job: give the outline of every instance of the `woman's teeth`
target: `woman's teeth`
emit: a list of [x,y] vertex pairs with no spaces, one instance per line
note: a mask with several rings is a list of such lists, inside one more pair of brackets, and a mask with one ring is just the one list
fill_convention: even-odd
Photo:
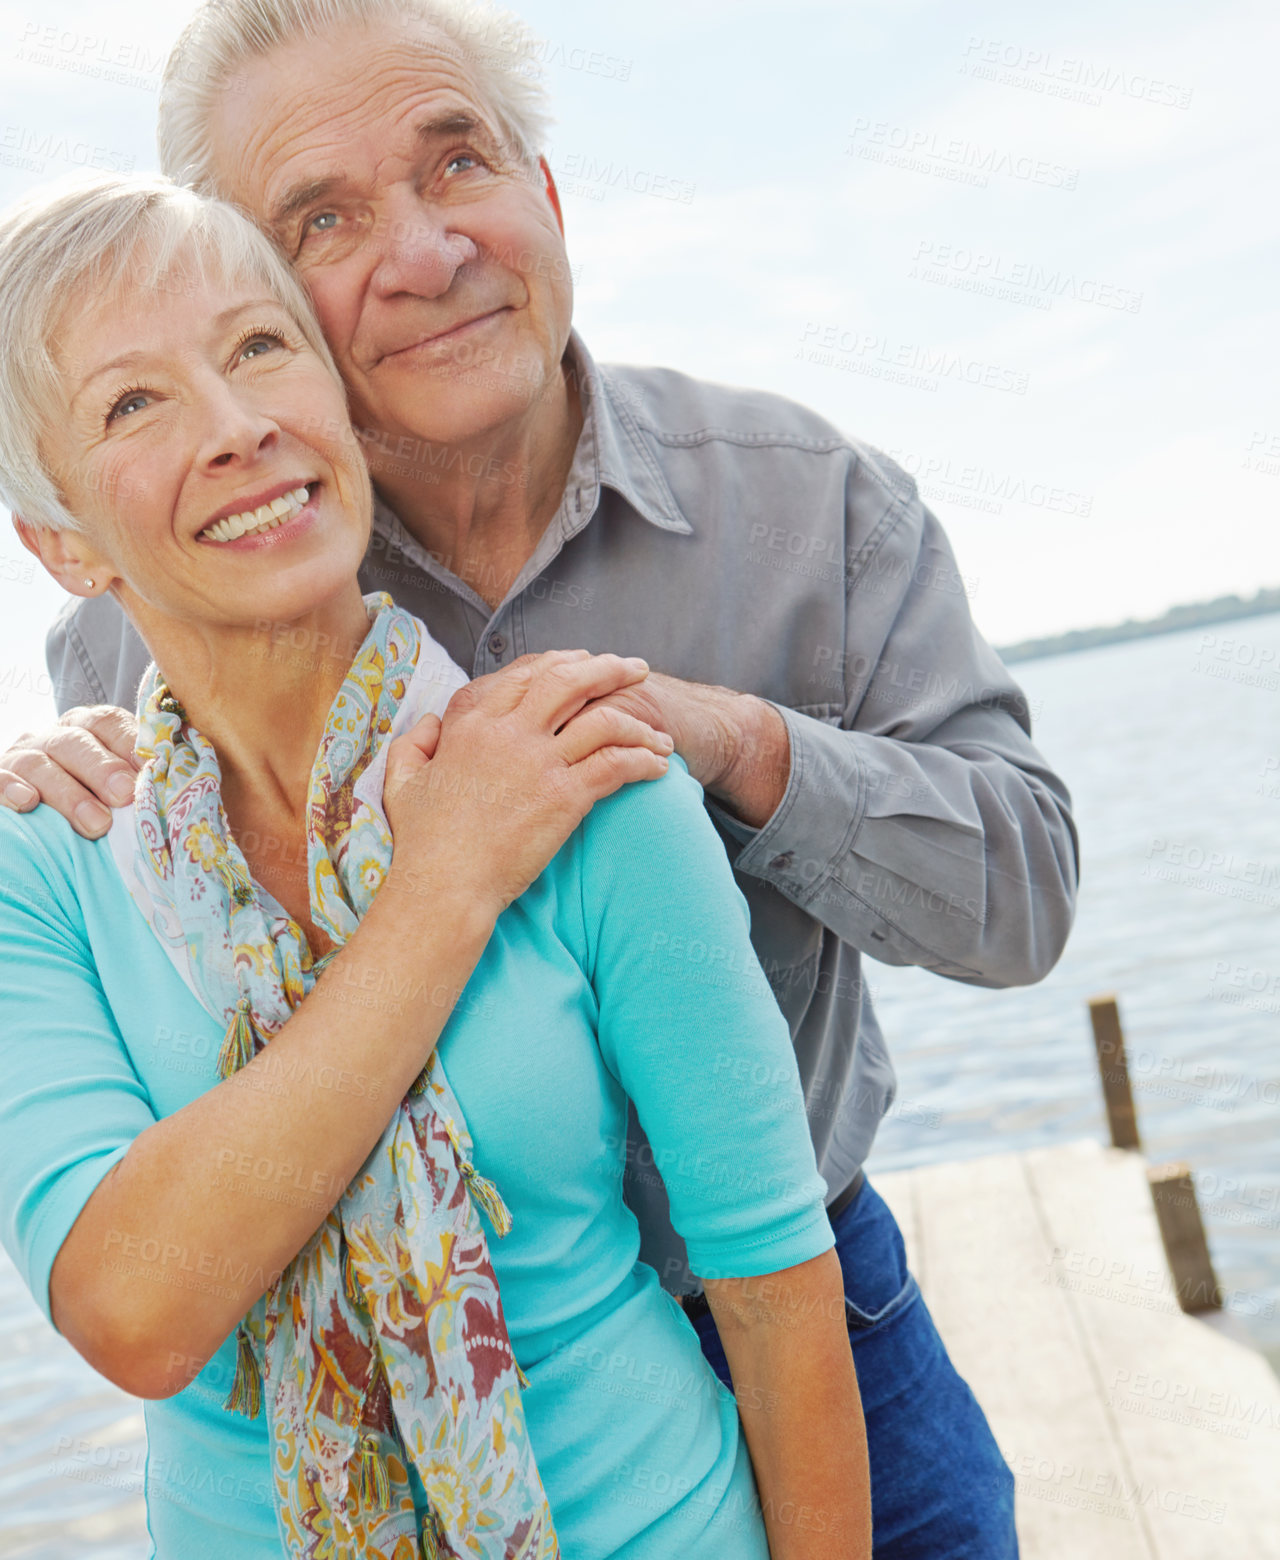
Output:
[[201,534],[204,539],[220,542],[228,542],[247,535],[261,534],[278,527],[296,517],[306,505],[310,495],[307,486],[302,486],[253,511],[244,512],[221,520],[205,529]]

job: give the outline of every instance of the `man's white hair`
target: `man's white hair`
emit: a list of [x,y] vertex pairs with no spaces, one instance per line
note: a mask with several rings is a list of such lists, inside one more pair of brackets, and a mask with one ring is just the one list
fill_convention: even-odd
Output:
[[210,195],[219,193],[210,134],[213,116],[242,65],[299,39],[319,37],[335,27],[353,24],[411,26],[416,37],[422,23],[444,37],[451,53],[465,63],[501,137],[517,161],[533,168],[544,148],[550,124],[549,101],[537,60],[537,41],[520,17],[478,0],[204,0],[168,58],[160,90],[157,133],[161,165],[167,175]]
[[153,175],[76,174],[31,194],[0,215],[0,501],[37,529],[83,531],[83,526],[68,509],[43,450],[46,437],[65,414],[67,376],[80,368],[59,351],[58,333],[78,303],[119,297],[123,308],[142,312],[156,291],[187,291],[201,282],[255,283],[279,301],[340,384],[339,376],[307,295],[282,254],[239,209]]

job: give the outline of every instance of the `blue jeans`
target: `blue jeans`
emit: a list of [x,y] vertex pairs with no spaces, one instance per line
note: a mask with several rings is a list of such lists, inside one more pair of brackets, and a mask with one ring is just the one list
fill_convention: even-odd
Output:
[[[902,1234],[886,1203],[867,1181],[833,1225],[845,1284],[847,1322],[868,1434],[875,1560],[1017,1560],[1018,1548],[1014,1525],[1014,1480],[975,1398],[950,1361],[913,1276],[908,1272]],[[706,1313],[694,1319],[706,1357],[726,1385],[732,1384],[713,1318]]]

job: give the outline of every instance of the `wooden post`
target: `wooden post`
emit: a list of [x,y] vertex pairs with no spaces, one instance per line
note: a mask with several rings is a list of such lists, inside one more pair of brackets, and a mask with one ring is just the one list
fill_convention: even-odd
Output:
[[1089,1007],[1105,1104],[1113,1146],[1124,1149],[1140,1149],[1141,1145],[1128,1072],[1124,1041],[1116,999],[1108,995],[1091,999]]
[[1148,1176],[1165,1251],[1181,1308],[1188,1313],[1221,1308],[1222,1296],[1213,1267],[1189,1166],[1183,1162],[1172,1162],[1148,1168]]

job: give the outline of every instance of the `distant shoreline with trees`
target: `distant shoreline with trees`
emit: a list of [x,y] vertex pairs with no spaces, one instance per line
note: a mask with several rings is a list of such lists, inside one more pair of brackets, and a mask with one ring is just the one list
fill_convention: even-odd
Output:
[[1014,663],[1064,654],[1176,632],[1195,627],[1221,623],[1280,611],[1280,588],[1262,589],[1250,599],[1229,595],[1205,602],[1175,606],[1158,618],[1144,621],[1127,620],[1122,624],[1070,631],[1058,635],[1026,640],[1000,649],[998,653],[1005,662]]

